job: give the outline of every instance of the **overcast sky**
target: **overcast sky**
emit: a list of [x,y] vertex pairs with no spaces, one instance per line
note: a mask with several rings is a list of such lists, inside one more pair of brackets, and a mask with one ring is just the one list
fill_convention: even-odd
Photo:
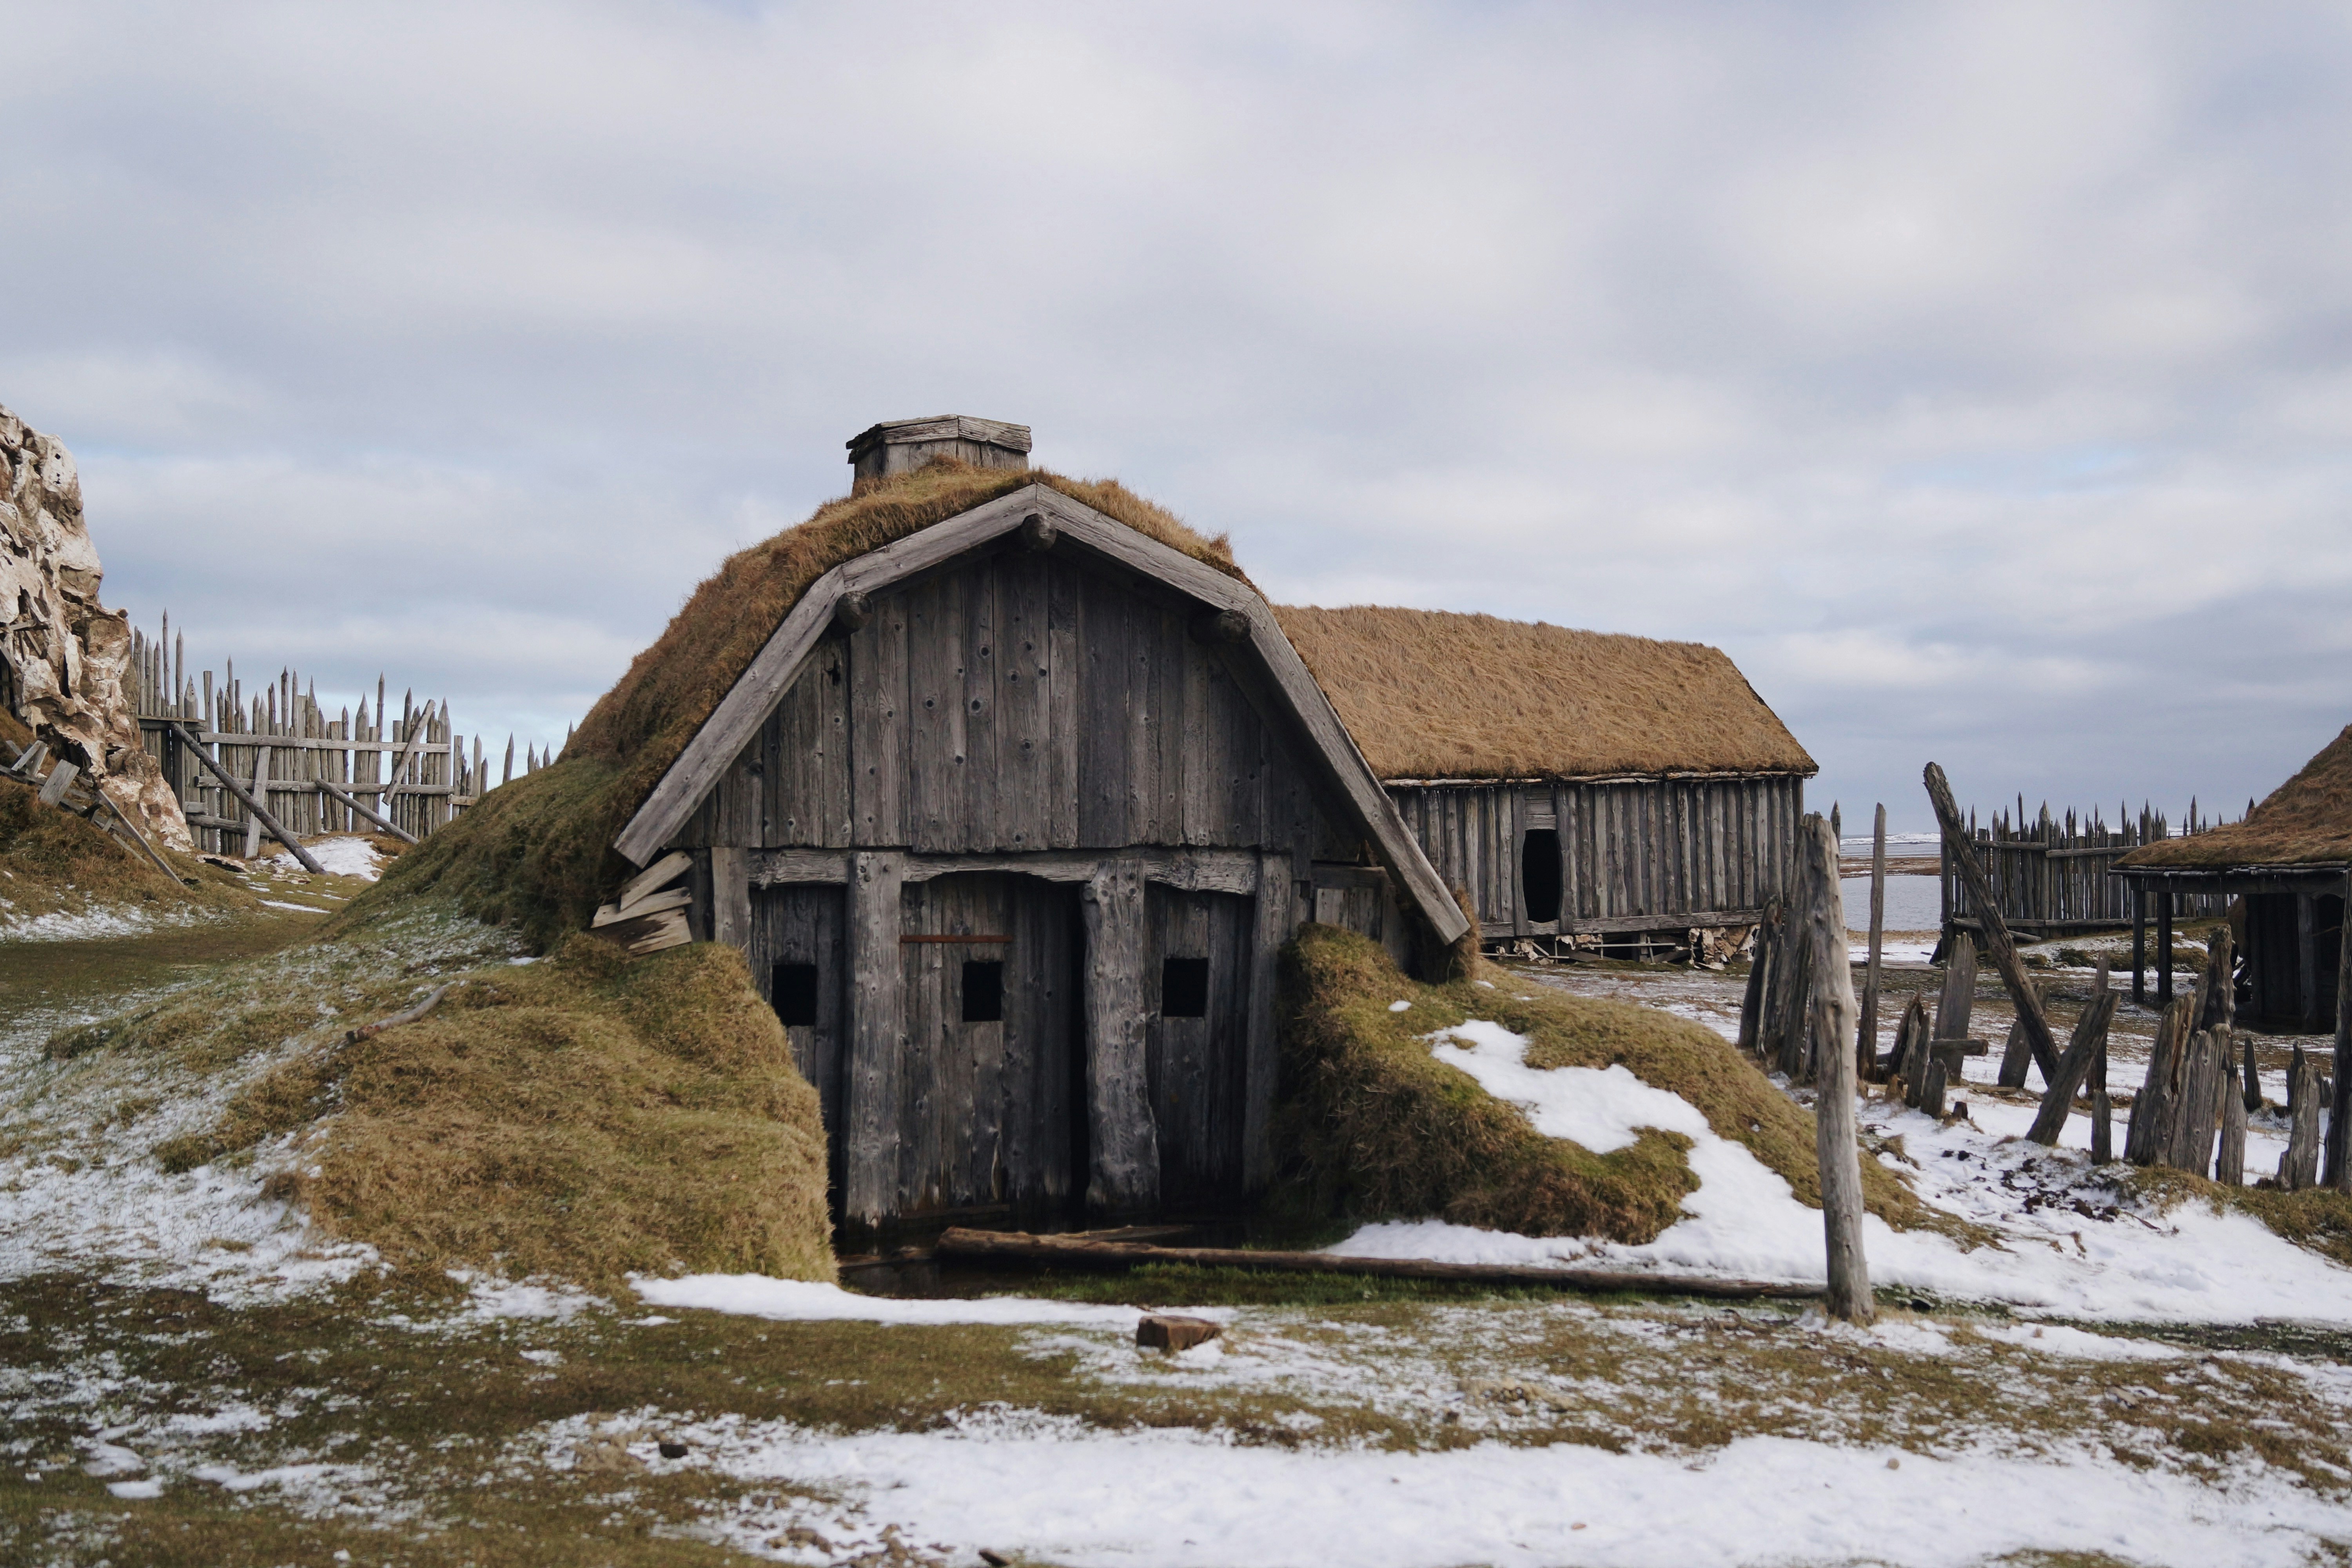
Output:
[[721,557],[846,489],[844,440],[873,420],[957,411],[1032,424],[1041,463],[1128,482],[1214,532],[1277,599],[1472,609],[1722,646],[1822,764],[1813,797],[1928,826],[1919,766],[1943,761],[1963,799],[2227,805],[2269,790],[2352,718],[2352,27],[2342,5],[907,5],[0,4],[0,401],[76,450],[111,603],[187,629],[192,659],[302,668],[338,702],[376,676],[454,699],[459,730],[560,738]]

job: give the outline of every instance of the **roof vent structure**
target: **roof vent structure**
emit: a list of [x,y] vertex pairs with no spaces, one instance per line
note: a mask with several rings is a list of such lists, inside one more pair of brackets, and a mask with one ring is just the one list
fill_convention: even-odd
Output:
[[855,475],[855,491],[860,493],[877,480],[919,469],[935,458],[951,458],[977,468],[1026,470],[1032,443],[1030,427],[963,415],[879,422],[845,443]]

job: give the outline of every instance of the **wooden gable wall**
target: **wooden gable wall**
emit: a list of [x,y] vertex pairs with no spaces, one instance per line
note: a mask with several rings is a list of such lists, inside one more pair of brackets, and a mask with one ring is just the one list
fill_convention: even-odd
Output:
[[[1752,921],[1769,900],[1782,896],[1791,872],[1796,825],[1802,812],[1803,780],[1788,774],[1743,777],[1388,786],[1402,815],[1446,882],[1466,888],[1486,939],[1557,931],[1622,931],[1674,926],[1691,914],[1712,917],[1696,924]],[[1522,887],[1522,847],[1530,828],[1549,828],[1559,835],[1560,904],[1557,922],[1530,922]]]
[[873,599],[871,619],[853,632],[828,638],[674,842],[679,847],[905,847],[924,854],[1188,846],[1275,848],[1307,859],[1355,859],[1357,846],[1332,834],[1295,740],[1262,716],[1222,648],[1190,636],[1188,612],[1079,561],[1010,550],[971,559]]

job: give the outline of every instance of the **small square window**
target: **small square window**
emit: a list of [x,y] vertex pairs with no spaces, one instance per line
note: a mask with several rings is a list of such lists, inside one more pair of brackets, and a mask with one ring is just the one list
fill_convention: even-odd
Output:
[[773,965],[772,993],[774,1009],[781,1023],[787,1026],[814,1026],[818,1021],[818,965],[808,963],[778,963]]
[[1171,957],[1163,961],[1160,1016],[1169,1018],[1206,1016],[1209,994],[1209,963],[1208,959]]
[[1003,1016],[1003,963],[1000,961],[966,961],[962,966],[961,1019],[965,1022],[1002,1021]]

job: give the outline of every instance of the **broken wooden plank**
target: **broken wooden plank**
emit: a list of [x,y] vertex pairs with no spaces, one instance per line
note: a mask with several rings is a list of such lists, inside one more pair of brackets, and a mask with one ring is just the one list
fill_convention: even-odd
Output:
[[2078,1020],[2066,1051],[2060,1058],[2056,1071],[2048,1077],[2048,1085],[2036,1117],[2028,1132],[2028,1141],[2054,1148],[2070,1113],[2074,1096],[2088,1074],[2096,1053],[2104,1047],[2118,1000],[2116,993],[2103,989],[2095,995]]

